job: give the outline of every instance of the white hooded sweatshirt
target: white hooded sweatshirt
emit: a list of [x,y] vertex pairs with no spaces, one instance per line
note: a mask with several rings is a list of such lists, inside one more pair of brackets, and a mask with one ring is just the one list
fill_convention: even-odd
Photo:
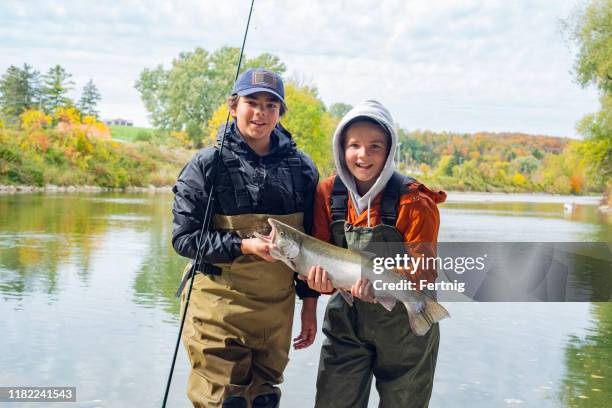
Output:
[[[356,209],[359,214],[366,210],[368,211],[368,227],[370,220],[369,212],[371,202],[385,187],[392,175],[394,170],[394,159],[397,147],[397,134],[393,119],[387,109],[379,102],[372,100],[368,100],[359,104],[350,110],[342,119],[338,125],[333,137],[333,152],[336,170],[338,175],[350,193],[352,201]],[[341,136],[347,124],[358,117],[366,117],[374,120],[380,124],[387,131],[390,136],[390,149],[384,166],[379,176],[371,188],[362,196],[360,196],[353,176],[347,168],[344,156],[344,149]]]

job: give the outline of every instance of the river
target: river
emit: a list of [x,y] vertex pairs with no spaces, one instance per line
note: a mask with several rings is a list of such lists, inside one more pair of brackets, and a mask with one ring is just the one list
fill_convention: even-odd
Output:
[[[77,386],[77,407],[160,407],[178,326],[178,302],[173,296],[185,263],[170,247],[172,195],[168,194],[55,194],[0,195],[0,386]],[[612,398],[612,303],[451,303],[444,304],[453,317],[441,322],[441,341],[431,407],[605,407]],[[612,242],[612,223],[597,211],[596,199],[575,197],[450,193],[449,202],[441,206],[440,241],[569,241]],[[307,350],[292,351],[284,381],[282,407],[313,407],[318,356],[323,334],[319,331],[316,343]],[[189,364],[181,347],[168,407],[190,406],[185,394]],[[10,403],[9,407],[41,407],[40,403]],[[319,301],[319,324],[323,316],[326,298]],[[373,389],[370,406],[377,406],[377,395]],[[296,319],[294,334],[300,329]]]

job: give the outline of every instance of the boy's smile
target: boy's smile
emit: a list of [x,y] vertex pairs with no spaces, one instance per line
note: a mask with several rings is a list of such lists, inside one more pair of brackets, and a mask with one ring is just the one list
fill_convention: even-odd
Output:
[[347,168],[354,177],[360,194],[365,194],[374,183],[384,167],[387,160],[389,143],[387,134],[380,126],[367,122],[357,122],[350,126],[345,134],[344,149],[345,160]]
[[236,118],[237,126],[246,142],[250,145],[268,144],[270,135],[280,118],[280,106],[281,102],[273,95],[267,92],[258,92],[245,96],[241,96],[235,109],[230,110],[231,115]]

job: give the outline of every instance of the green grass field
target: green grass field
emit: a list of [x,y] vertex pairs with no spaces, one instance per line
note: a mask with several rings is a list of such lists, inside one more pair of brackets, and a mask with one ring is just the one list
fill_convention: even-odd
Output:
[[112,125],[110,127],[113,140],[114,139],[125,141],[127,142],[144,141],[150,140],[153,136],[154,129],[140,127],[126,126]]

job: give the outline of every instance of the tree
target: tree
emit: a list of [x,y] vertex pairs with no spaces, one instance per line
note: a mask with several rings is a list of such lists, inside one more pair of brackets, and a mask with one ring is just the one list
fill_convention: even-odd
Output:
[[71,79],[72,75],[59,65],[55,65],[43,76],[44,84],[42,91],[42,94],[44,109],[47,113],[52,113],[59,107],[67,107],[73,105],[72,100],[65,95],[71,90],[74,83]]
[[78,103],[78,107],[81,112],[85,115],[94,117],[98,120],[99,114],[97,110],[97,104],[101,99],[100,93],[91,78],[84,87],[82,95]]
[[285,87],[286,99],[289,110],[281,119],[282,125],[290,131],[299,148],[303,150],[313,159],[322,175],[329,175],[333,167],[332,148],[332,137],[334,129],[334,123],[330,114],[326,112],[324,104],[318,96],[316,88],[289,82]]
[[[570,38],[577,44],[579,49],[575,65],[575,73],[578,81],[583,87],[593,83],[598,89],[601,96],[600,100],[601,108],[599,112],[589,115],[582,119],[578,125],[578,130],[586,139],[583,148],[584,153],[589,162],[589,174],[602,185],[612,191],[612,0],[593,0],[582,8],[578,9],[572,16],[565,21],[566,30],[570,31]],[[610,195],[608,201],[612,200]]]
[[512,161],[518,171],[519,172],[525,175],[530,175],[535,172],[538,168],[540,163],[535,157],[531,156],[524,156],[516,158]]
[[[232,87],[240,50],[232,47],[224,47],[212,53],[198,47],[192,52],[182,52],[172,62],[171,66],[167,71],[161,64],[153,69],[144,69],[135,85],[148,112],[154,126],[166,130],[186,130],[190,138],[199,145],[207,132],[207,124],[216,108],[225,101]],[[283,74],[287,68],[277,57],[270,54],[262,54],[253,59],[245,59],[242,70],[252,67],[264,67]]]
[[9,120],[14,122],[25,111],[37,105],[40,97],[40,74],[29,65],[24,64],[22,69],[12,65],[7,70],[0,80],[0,108],[2,112]]
[[565,30],[569,31],[570,37],[579,47],[574,69],[578,81],[583,87],[593,83],[602,91],[608,94],[612,93],[612,0],[592,0],[590,4],[586,4],[583,8],[577,9],[571,17],[564,21]]
[[340,119],[346,115],[353,107],[352,105],[340,102],[332,104],[329,108],[329,112],[331,116],[335,118]]
[[582,146],[582,152],[586,160],[589,164],[589,175],[598,186],[601,187],[612,189],[612,95],[605,95],[600,98],[601,108],[599,112],[585,116],[578,124],[578,130],[586,139]]
[[435,172],[436,176],[440,177],[441,176],[452,176],[452,169],[457,163],[452,155],[443,155],[439,161],[437,168]]

